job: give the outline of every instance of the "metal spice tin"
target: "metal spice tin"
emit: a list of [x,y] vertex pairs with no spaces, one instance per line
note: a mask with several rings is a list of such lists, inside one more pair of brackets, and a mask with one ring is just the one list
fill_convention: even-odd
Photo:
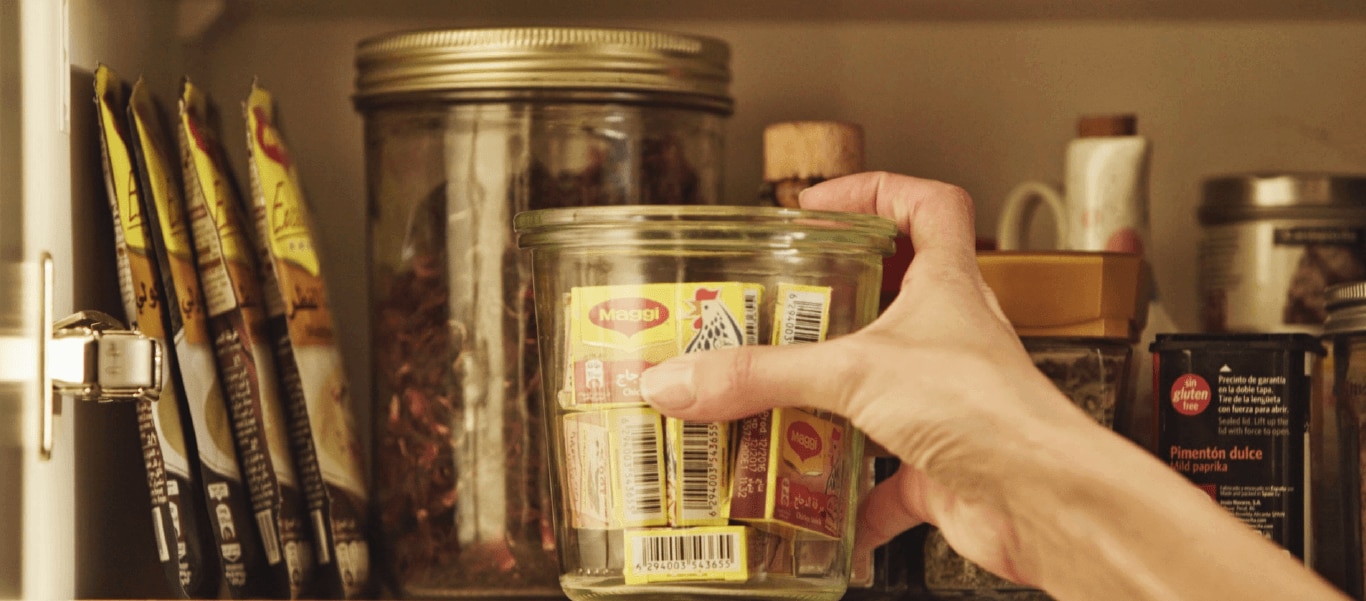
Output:
[[1199,215],[1203,229],[1200,251],[1200,289],[1203,327],[1208,332],[1239,331],[1263,332],[1284,331],[1318,332],[1326,316],[1323,296],[1325,288],[1334,284],[1366,279],[1366,177],[1305,173],[1239,175],[1206,180]]
[[1162,334],[1153,343],[1158,456],[1234,515],[1298,557],[1303,557],[1306,547],[1306,507],[1308,476],[1306,452],[1311,380],[1316,361],[1323,351],[1316,338],[1303,334],[1234,334],[1210,335]]

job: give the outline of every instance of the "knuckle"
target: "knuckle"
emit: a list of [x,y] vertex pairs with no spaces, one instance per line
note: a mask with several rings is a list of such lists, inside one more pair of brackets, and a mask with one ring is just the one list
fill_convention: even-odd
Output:
[[822,367],[824,381],[847,384],[833,387],[834,393],[830,398],[832,405],[831,409],[840,414],[852,418],[859,412],[859,405],[862,395],[858,394],[858,387],[855,383],[859,375],[876,361],[873,345],[858,340],[867,337],[855,335],[836,339],[827,343],[831,351],[825,354],[826,361]]
[[970,214],[975,213],[975,204],[969,192],[960,186],[944,183],[943,195],[947,200],[958,205],[964,209]]

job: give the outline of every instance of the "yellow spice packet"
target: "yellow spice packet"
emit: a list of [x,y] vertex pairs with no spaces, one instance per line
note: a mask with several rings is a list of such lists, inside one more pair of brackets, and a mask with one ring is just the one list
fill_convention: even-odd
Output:
[[368,494],[350,396],[309,214],[295,164],[279,129],[273,98],[267,91],[254,83],[245,105],[254,219],[262,259],[261,271],[268,302],[268,324],[282,376],[292,434],[291,442],[300,470],[318,549],[318,561],[330,590],[349,598],[365,595],[369,587]]
[[198,516],[195,500],[199,495],[191,466],[191,451],[184,436],[181,409],[182,392],[173,371],[175,350],[168,335],[163,311],[168,310],[163,283],[149,235],[141,198],[142,189],[135,158],[138,143],[130,129],[127,116],[130,94],[128,86],[108,66],[100,65],[95,72],[95,100],[101,140],[101,156],[112,217],[121,294],[126,319],[131,327],[160,342],[164,351],[162,390],[159,401],[137,401],[138,434],[150,495],[157,555],[165,573],[167,584],[180,594],[193,594],[198,586],[212,586],[198,542],[191,544],[198,533],[188,528]]

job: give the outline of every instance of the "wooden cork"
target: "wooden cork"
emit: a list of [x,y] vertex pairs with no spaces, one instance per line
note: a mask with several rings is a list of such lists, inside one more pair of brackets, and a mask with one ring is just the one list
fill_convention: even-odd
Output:
[[764,134],[764,180],[774,182],[789,179],[833,178],[863,171],[863,129],[857,124],[832,121],[796,121],[773,123],[766,128]]
[[1077,129],[1077,137],[1098,137],[1131,136],[1136,135],[1136,116],[1131,114],[1084,116],[1078,120]]

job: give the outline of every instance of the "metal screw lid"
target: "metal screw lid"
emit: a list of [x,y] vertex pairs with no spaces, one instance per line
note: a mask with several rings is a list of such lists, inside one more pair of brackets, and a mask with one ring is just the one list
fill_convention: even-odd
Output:
[[1202,224],[1211,225],[1250,219],[1289,218],[1331,218],[1343,216],[1344,211],[1359,212],[1366,216],[1366,176],[1319,173],[1263,173],[1215,177],[1205,181],[1203,187],[1203,201],[1199,209],[1199,217]]
[[1366,280],[1329,286],[1324,293],[1325,306],[1328,312],[1324,325],[1325,334],[1337,334],[1366,331]]
[[641,95],[666,94],[677,104],[729,114],[733,103],[728,93],[730,77],[728,45],[719,39],[646,30],[550,27],[414,31],[380,36],[359,42],[356,55],[357,70],[355,104],[362,109],[387,103],[418,100],[461,101],[487,101],[512,98],[530,93],[563,92],[583,100],[646,101]]

